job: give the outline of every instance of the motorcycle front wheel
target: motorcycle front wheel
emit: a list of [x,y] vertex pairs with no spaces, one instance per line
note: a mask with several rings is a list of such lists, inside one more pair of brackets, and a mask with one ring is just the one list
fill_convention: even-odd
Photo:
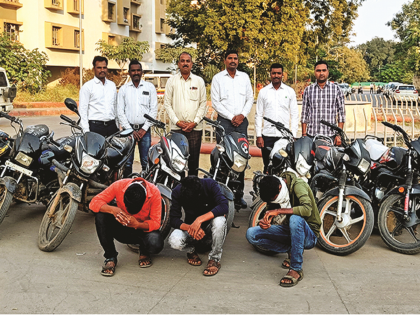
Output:
[[367,200],[353,196],[346,196],[343,198],[342,213],[342,222],[337,221],[338,196],[330,196],[322,200],[318,207],[321,219],[320,235],[318,239],[318,245],[327,252],[333,254],[342,256],[350,254],[361,248],[366,242],[372,233],[374,222],[374,213],[371,205]]
[[6,216],[8,209],[9,209],[13,199],[13,195],[8,191],[5,185],[0,185],[0,225]]
[[163,238],[164,240],[167,237],[171,229],[170,222],[170,218],[169,214],[171,205],[170,200],[166,197],[162,196],[161,199],[162,206],[161,221],[161,226],[159,230],[160,231]]
[[404,207],[405,195],[396,194],[392,194],[384,200],[380,208],[378,216],[378,225],[380,233],[382,239],[388,247],[397,252],[405,254],[416,254],[420,252],[420,237],[418,234],[418,224],[412,224],[418,222],[419,222],[420,210],[420,198],[417,196],[411,198],[409,206],[412,210],[414,201],[414,211],[410,216],[410,221],[404,220]]
[[54,203],[55,196],[54,196],[45,213],[40,226],[38,240],[38,247],[43,251],[50,252],[56,249],[62,242],[69,232],[75,218],[78,207],[78,202],[71,198],[69,194],[65,192],[62,192],[51,217],[49,215]]

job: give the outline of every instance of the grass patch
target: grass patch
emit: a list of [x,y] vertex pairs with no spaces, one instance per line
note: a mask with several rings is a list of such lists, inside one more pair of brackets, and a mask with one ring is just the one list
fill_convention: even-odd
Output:
[[65,99],[69,97],[77,101],[79,100],[79,90],[77,86],[68,84],[69,85],[63,86],[58,85],[54,87],[49,87],[37,93],[33,94],[27,91],[18,91],[14,102],[64,102]]

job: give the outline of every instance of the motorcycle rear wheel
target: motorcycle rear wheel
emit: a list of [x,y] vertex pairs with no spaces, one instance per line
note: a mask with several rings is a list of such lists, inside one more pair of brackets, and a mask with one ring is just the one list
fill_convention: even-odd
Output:
[[[48,216],[54,203],[52,200],[45,213],[40,226],[38,240],[38,245],[39,249],[46,252],[50,252],[56,249],[62,242],[67,235],[74,221],[78,206],[78,202],[71,198],[69,194],[65,192],[62,192],[58,203],[51,217]],[[51,199],[54,200],[55,196]]]
[[342,221],[340,224],[336,219],[338,196],[330,196],[321,201],[318,207],[320,213],[321,221],[320,234],[318,240],[318,245],[327,252],[333,254],[342,256],[350,254],[361,248],[366,242],[372,233],[374,221],[374,215],[371,204],[367,200],[353,196],[344,196],[343,201]]
[[0,225],[5,218],[13,199],[13,195],[7,190],[6,186],[2,185],[0,185]]
[[170,222],[170,216],[169,216],[171,204],[170,200],[166,197],[162,196],[161,199],[162,207],[161,222],[161,226],[159,230],[160,231],[163,238],[164,240],[167,237],[171,229]]
[[[418,225],[414,225],[410,227],[406,227],[407,223],[404,219],[404,204],[405,196],[398,194],[392,194],[384,200],[380,208],[378,216],[378,225],[381,237],[385,244],[394,251],[404,254],[408,254],[410,255],[420,253],[420,236],[416,236]],[[416,207],[417,209],[413,219],[419,219],[420,213],[420,201],[418,197],[411,197],[410,206],[411,208],[411,202],[415,202],[417,199]]]

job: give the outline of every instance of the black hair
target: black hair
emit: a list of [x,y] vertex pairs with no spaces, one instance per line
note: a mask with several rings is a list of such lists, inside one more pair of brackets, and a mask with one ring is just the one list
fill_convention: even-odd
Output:
[[190,53],[184,51],[184,52],[181,53],[178,58],[178,62],[179,62],[182,55],[185,54],[189,55],[191,59],[192,62],[192,57]]
[[273,63],[270,68],[270,73],[273,68],[277,69],[280,68],[281,68],[283,73],[283,65],[282,65],[278,63]]
[[227,50],[225,53],[225,59],[231,54],[236,54],[237,56],[238,57],[239,57],[238,54],[237,50],[229,49],[231,50]]
[[328,63],[326,61],[322,60],[321,60],[317,62],[316,61],[314,68],[314,69],[319,65],[326,65],[326,66],[328,70]]
[[140,67],[141,72],[142,70],[142,66],[140,62],[138,60],[134,59],[132,60],[131,60],[129,65],[128,68],[129,72],[131,67],[133,65],[139,65]]
[[268,175],[261,179],[259,183],[260,197],[262,201],[266,202],[270,202],[278,195],[280,191],[279,187],[281,184],[280,180],[276,177],[271,175]]
[[202,185],[200,179],[196,176],[192,175],[187,177],[186,177],[181,180],[181,193],[182,203],[188,203],[196,200],[199,198],[201,190],[202,190]]
[[96,62],[101,62],[105,61],[107,66],[108,66],[108,59],[106,57],[100,56],[95,56],[92,63],[94,68],[96,66]]
[[129,213],[133,215],[139,213],[142,208],[146,199],[146,190],[144,186],[142,187],[141,188],[142,184],[131,184],[126,190],[124,194],[124,203],[128,213]]

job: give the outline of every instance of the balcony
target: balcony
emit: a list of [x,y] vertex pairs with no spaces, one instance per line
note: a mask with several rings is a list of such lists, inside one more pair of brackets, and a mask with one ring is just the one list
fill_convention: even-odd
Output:
[[80,41],[82,41],[82,50],[84,50],[84,30],[82,30],[82,36],[80,36],[80,32],[78,28],[71,26],[48,22],[45,22],[45,47],[50,49],[57,50],[64,50],[76,52],[79,51]]
[[130,10],[130,0],[118,0],[117,3],[117,24],[125,26],[130,26],[131,13]]
[[140,0],[131,0],[131,4],[138,5],[140,6],[142,3]]
[[139,33],[143,31],[141,29],[142,27],[141,23],[140,25],[141,19],[141,15],[133,14],[132,15],[130,29],[130,31],[137,32]]
[[80,14],[79,10],[80,2],[81,1],[82,8],[82,12],[80,13],[84,14],[84,1],[82,0],[67,0],[67,11],[69,14],[73,14],[78,15]]
[[44,0],[44,4],[45,8],[53,10],[57,10],[59,11],[64,10],[64,6],[63,4],[64,0]]
[[116,3],[112,1],[107,0],[103,0],[102,3],[102,20],[105,22],[109,23],[116,22]]
[[0,0],[0,6],[14,9],[18,9],[22,7],[24,5],[18,1],[20,0]]

